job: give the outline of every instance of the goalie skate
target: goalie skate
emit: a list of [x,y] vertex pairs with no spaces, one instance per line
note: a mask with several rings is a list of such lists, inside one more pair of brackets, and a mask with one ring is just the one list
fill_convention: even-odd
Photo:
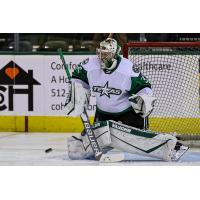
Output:
[[179,143],[178,144],[176,149],[175,147],[175,150],[174,155],[173,155],[171,160],[173,161],[177,161],[178,160],[186,153],[189,148],[189,147],[183,145]]

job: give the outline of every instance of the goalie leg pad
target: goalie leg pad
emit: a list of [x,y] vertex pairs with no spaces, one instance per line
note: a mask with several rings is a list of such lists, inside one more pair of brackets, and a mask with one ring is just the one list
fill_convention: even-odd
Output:
[[148,131],[141,130],[133,127],[129,126],[113,121],[109,121],[111,140],[112,141],[111,146],[120,150],[123,151],[131,153],[136,154],[154,157],[157,158],[167,161],[171,161],[173,154],[174,149],[177,141],[176,137],[173,136],[168,134],[163,134],[155,133]]
[[74,160],[85,159],[89,158],[93,156],[93,152],[87,152],[84,148],[81,138],[80,134],[78,137],[75,137],[73,136],[69,138],[67,138],[68,155],[70,159]]
[[[84,159],[93,157],[94,155],[90,142],[87,135],[83,132],[82,134],[77,137],[75,137],[73,136],[67,139],[68,153],[69,158],[72,159]],[[102,122],[98,122],[94,124],[93,128],[94,134],[101,149],[102,147],[103,151],[107,151],[107,149],[106,147],[110,146],[111,142],[111,138],[110,133],[108,121],[104,121]]]

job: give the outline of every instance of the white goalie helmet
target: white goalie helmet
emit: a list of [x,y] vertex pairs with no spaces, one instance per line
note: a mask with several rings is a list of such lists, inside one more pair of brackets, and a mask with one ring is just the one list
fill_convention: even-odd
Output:
[[117,66],[117,60],[116,58],[119,53],[121,49],[122,48],[118,45],[116,40],[111,38],[107,38],[107,39],[101,42],[99,48],[96,49],[97,54],[99,59],[100,59],[101,68],[104,69],[112,70],[113,69]]

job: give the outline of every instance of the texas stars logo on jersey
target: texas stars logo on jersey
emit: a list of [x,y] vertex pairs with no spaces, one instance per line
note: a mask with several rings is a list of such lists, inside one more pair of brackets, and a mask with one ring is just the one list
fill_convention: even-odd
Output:
[[122,92],[120,89],[112,88],[108,86],[108,80],[104,86],[93,86],[92,88],[93,92],[94,92],[100,93],[100,97],[101,96],[105,95],[110,98],[110,95],[120,95]]

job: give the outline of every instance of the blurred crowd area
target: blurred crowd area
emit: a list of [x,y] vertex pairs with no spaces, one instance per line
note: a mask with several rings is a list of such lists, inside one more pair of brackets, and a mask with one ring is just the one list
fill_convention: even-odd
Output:
[[[60,48],[67,52],[84,52],[86,51],[95,52],[99,42],[108,37],[109,33],[19,33],[21,34],[15,33],[0,33],[0,52],[34,52],[55,51]],[[126,42],[134,41],[153,42],[177,42],[196,41],[200,41],[200,33],[114,33],[113,38],[117,40],[119,44],[123,47]]]

